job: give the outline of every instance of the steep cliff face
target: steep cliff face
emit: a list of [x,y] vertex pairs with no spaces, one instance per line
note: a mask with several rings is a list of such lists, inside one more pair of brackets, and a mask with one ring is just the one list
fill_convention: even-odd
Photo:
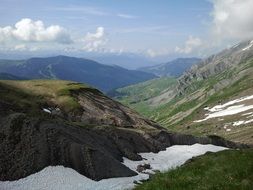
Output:
[[157,152],[175,144],[193,144],[198,142],[206,144],[209,143],[231,147],[245,147],[216,137],[202,138],[196,138],[192,136],[170,133],[155,123],[142,117],[135,112],[117,102],[110,99],[105,96],[99,91],[80,84],[66,81],[0,81],[0,180],[13,180],[22,178],[39,171],[48,166],[53,165],[61,165],[72,168],[84,175],[92,179],[97,180],[113,177],[132,176],[137,174],[122,164],[122,157],[126,157],[133,160],[141,160],[140,152]]
[[252,41],[244,42],[236,45],[231,48],[223,50],[223,51],[204,60],[199,64],[194,66],[182,76],[179,80],[178,90],[181,95],[185,94],[189,90],[196,90],[196,86],[192,85],[192,83],[199,83],[204,80],[207,80],[212,77],[216,75],[225,74],[231,73],[231,75],[225,76],[220,80],[216,83],[220,84],[219,88],[214,88],[214,92],[219,90],[226,86],[231,84],[247,73],[243,72],[240,72],[239,75],[234,75],[233,71],[241,71],[245,69],[245,65],[247,61],[253,59],[253,39]]

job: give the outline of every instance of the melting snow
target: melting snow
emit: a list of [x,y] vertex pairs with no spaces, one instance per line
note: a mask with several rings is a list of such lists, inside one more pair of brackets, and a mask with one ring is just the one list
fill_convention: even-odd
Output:
[[238,126],[244,124],[244,121],[237,121],[233,123],[233,126]]
[[233,105],[237,103],[241,103],[240,102],[248,100],[253,99],[253,95],[249,96],[248,96],[233,100],[221,105],[217,105],[210,109],[207,109],[208,111],[213,112],[220,111],[225,108],[231,105]]
[[[243,105],[245,104],[238,105],[234,105],[234,104],[242,102],[248,100],[253,99],[253,95],[249,96],[248,96],[233,100],[221,105],[217,105],[211,108],[203,108],[206,110],[210,112],[211,113],[206,114],[206,118],[205,118],[201,120],[193,121],[196,122],[202,122],[207,120],[211,118],[224,117],[222,116],[234,115],[248,110],[253,109],[253,105]],[[233,105],[235,106],[232,106]]]
[[51,111],[49,109],[45,108],[43,108],[43,111],[47,113],[50,113],[51,115]]
[[242,114],[242,116],[247,116],[253,114],[253,112],[249,112],[249,113]]
[[233,123],[233,126],[237,126],[250,123],[253,122],[253,119],[245,121],[237,121]]
[[[70,190],[102,190],[133,189],[135,185],[134,181],[138,181],[148,179],[149,175],[144,173],[140,173],[136,176],[130,177],[125,177],[105,179],[97,182],[79,174],[79,173],[72,169],[61,166],[50,166],[45,168],[41,171],[37,173],[31,175],[25,178],[15,181],[10,181],[0,182],[0,189],[3,190]],[[215,152],[221,151],[227,148],[211,145],[205,145],[195,144],[190,146],[186,145],[179,145],[168,147],[165,151],[161,151],[157,153],[139,153],[145,159],[141,161],[132,161],[124,157],[124,164],[131,169],[136,171],[138,165],[146,163],[151,165],[152,170],[145,170],[152,174],[153,170],[166,171],[172,168],[182,165],[186,161],[191,158],[195,156],[202,155],[208,151]]]

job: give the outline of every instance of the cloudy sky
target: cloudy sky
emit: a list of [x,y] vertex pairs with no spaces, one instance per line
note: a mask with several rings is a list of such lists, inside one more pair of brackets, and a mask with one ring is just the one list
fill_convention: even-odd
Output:
[[41,1],[31,0],[0,0],[0,53],[13,52],[26,53],[55,52],[60,54],[77,52],[82,53],[92,52],[100,54],[107,53],[132,53],[141,54],[151,58],[162,57],[170,57],[181,56],[179,57],[195,56],[204,57],[221,49],[232,45],[243,40],[253,39],[253,0],[137,0],[45,0]]

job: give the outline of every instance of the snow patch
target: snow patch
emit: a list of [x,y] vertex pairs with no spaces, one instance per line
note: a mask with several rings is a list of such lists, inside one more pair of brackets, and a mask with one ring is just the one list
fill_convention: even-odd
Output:
[[237,121],[233,123],[233,126],[237,126],[247,124],[253,122],[253,119],[245,121]]
[[242,51],[249,50],[253,45],[253,39],[249,44],[249,45],[242,49]]
[[247,116],[253,114],[253,112],[248,112],[250,113],[245,113],[241,115],[243,116]]
[[43,111],[47,113],[51,114],[51,110],[50,112],[49,108],[47,109],[48,108],[43,108]]
[[[0,182],[0,189],[3,190],[70,190],[108,190],[106,189],[114,190],[129,189],[133,189],[135,185],[134,181],[140,182],[140,180],[144,180],[149,178],[149,175],[146,173],[140,173],[136,176],[130,177],[124,177],[105,179],[99,181],[95,181],[83,176],[74,170],[72,169],[61,166],[50,166],[45,168],[41,171],[19,180],[13,181],[8,181]],[[227,149],[227,148],[211,145],[205,145],[196,144],[192,145],[177,145],[169,147],[164,151],[161,151],[157,153],[139,153],[144,159],[141,161],[134,161],[124,158],[123,164],[131,169],[136,171],[138,165],[146,163],[150,165],[152,170],[145,170],[151,173],[155,170],[158,170],[163,172],[181,165],[194,156],[198,156],[203,154],[208,151],[215,152],[221,151]]]
[[226,109],[217,111],[212,113],[207,114],[206,113],[207,117],[201,120],[197,120],[193,122],[202,122],[212,118],[222,117],[230,115],[234,115],[248,110],[253,109],[253,105],[246,106],[244,105],[236,105],[238,106],[233,106],[229,107]]
[[233,123],[233,126],[238,126],[244,124],[244,121],[237,121]]
[[235,104],[238,103],[248,100],[253,99],[253,95],[250,96],[242,97],[238,99],[233,100],[221,105],[217,105],[210,109],[208,109],[208,111],[213,112],[220,111],[225,108],[227,107]]
[[209,111],[210,107],[206,107],[203,109]]
[[54,111],[59,112],[60,110],[61,109],[57,107],[55,108],[43,108],[42,110],[47,113],[52,114]]
[[217,105],[211,108],[207,107],[208,108],[203,108],[208,111],[210,112],[204,115],[206,115],[206,118],[199,120],[193,121],[196,122],[202,122],[207,120],[211,118],[224,117],[224,116],[233,115],[243,112],[248,110],[253,109],[253,105],[245,105],[243,104],[239,105],[235,105],[233,104],[239,103],[244,101],[253,99],[253,95],[249,96],[248,96],[233,100],[226,103],[225,104]]

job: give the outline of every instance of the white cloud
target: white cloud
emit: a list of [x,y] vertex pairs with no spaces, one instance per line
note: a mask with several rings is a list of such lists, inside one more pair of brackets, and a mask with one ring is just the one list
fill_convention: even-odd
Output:
[[7,45],[9,46],[3,45],[5,46],[0,46],[0,51],[11,52],[26,52],[24,51],[29,52],[27,51],[32,52],[40,50],[40,47],[34,46],[35,45],[30,46],[32,45],[22,44],[13,44],[11,45]]
[[90,52],[94,51],[98,51],[102,50],[104,45],[106,44],[107,40],[105,36],[105,31],[103,27],[98,27],[95,33],[87,33],[83,41],[85,42],[85,47],[84,45],[83,49]]
[[187,54],[191,53],[202,45],[202,41],[201,39],[197,37],[189,36],[189,37],[186,41],[184,47],[180,48],[181,47],[176,47],[175,50],[175,52],[179,53],[183,53]]
[[147,55],[152,58],[162,56],[166,56],[170,54],[172,52],[168,49],[159,49],[161,50],[148,49],[146,52]]
[[0,42],[14,41],[19,40],[17,41],[30,42],[46,42],[67,43],[65,44],[73,42],[72,41],[69,34],[67,32],[64,28],[58,25],[52,25],[48,27],[45,27],[43,22],[39,20],[37,21],[32,21],[34,20],[28,18],[24,18],[17,22],[14,27],[10,26],[3,27],[1,28],[0,26]]
[[27,50],[27,46],[24,44],[18,44],[20,45],[16,45],[14,48],[14,50],[23,51]]
[[117,16],[121,18],[128,19],[133,19],[138,18],[136,16],[127,14],[118,14]]
[[212,25],[212,29],[214,33],[218,39],[236,39],[240,40],[251,39],[253,38],[253,0],[212,0],[213,6],[213,10],[211,14],[212,18],[213,18]]

